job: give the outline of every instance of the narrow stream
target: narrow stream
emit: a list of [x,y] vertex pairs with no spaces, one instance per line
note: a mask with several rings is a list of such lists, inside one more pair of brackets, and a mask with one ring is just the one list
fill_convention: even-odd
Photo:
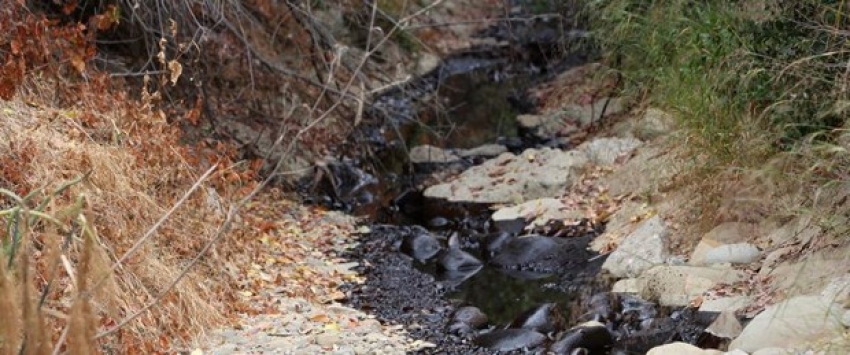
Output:
[[[348,257],[363,264],[359,271],[367,276],[366,284],[345,286],[349,304],[374,313],[384,322],[403,324],[412,337],[434,343],[436,348],[423,353],[460,354],[518,353],[595,354],[641,354],[653,346],[677,340],[699,343],[705,321],[688,312],[661,308],[630,296],[610,294],[610,281],[598,273],[604,259],[583,248],[605,228],[599,225],[582,231],[557,230],[558,237],[549,236],[554,230],[537,230],[521,238],[531,249],[551,248],[557,262],[541,266],[519,260],[528,254],[523,249],[516,254],[516,267],[495,266],[494,260],[520,233],[524,224],[499,229],[490,222],[490,206],[429,200],[420,194],[425,187],[481,162],[488,157],[468,157],[448,164],[412,163],[407,156],[412,147],[426,144],[447,149],[466,149],[497,143],[513,153],[547,144],[526,138],[515,123],[516,116],[534,105],[523,96],[529,87],[556,73],[551,68],[565,69],[580,63],[574,55],[545,70],[528,63],[519,63],[462,53],[446,59],[439,69],[377,98],[379,124],[362,128],[340,152],[364,151],[355,147],[369,146],[372,156],[341,156],[329,166],[316,202],[370,218],[369,233],[364,234],[360,246]],[[575,327],[590,320],[598,323]]]

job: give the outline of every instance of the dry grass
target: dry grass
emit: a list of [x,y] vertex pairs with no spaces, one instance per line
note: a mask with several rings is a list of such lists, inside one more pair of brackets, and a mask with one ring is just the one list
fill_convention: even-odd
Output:
[[[0,312],[14,315],[0,327],[3,349],[16,352],[13,339],[21,338],[15,320],[23,319],[29,329],[47,329],[43,336],[27,337],[27,343],[40,348],[57,340],[68,318],[72,322],[66,344],[82,354],[106,347],[116,350],[138,349],[141,353],[174,352],[172,346],[223,321],[224,305],[231,281],[223,274],[207,279],[205,269],[194,270],[165,297],[162,302],[96,346],[90,341],[95,329],[105,330],[150,302],[182,272],[182,267],[215,232],[221,218],[219,206],[209,203],[207,195],[217,190],[226,201],[239,187],[232,170],[221,170],[196,193],[163,224],[146,244],[112,272],[112,264],[132,247],[198,177],[200,166],[216,160],[227,162],[226,154],[217,159],[210,151],[205,159],[197,159],[202,150],[191,150],[178,144],[179,133],[169,126],[161,113],[142,103],[135,103],[119,94],[79,93],[77,103],[59,108],[52,98],[58,95],[44,79],[26,86],[14,100],[0,103],[0,186],[22,195],[43,187],[33,200],[40,201],[70,179],[88,174],[80,183],[72,186],[46,204],[43,211],[70,226],[78,225],[77,215],[84,215],[92,231],[91,237],[77,236],[61,249],[58,242],[66,235],[36,223],[27,229],[28,243],[24,243],[14,269],[0,273]],[[51,284],[42,308],[35,308],[32,303]],[[82,197],[82,214],[73,215],[74,199]],[[1,206],[12,206],[12,200],[0,199]],[[45,327],[38,326],[45,315],[50,315]],[[5,231],[10,225],[7,219],[0,222]],[[28,261],[32,264],[32,274],[26,273]],[[11,237],[4,232],[2,240],[7,243]],[[92,246],[83,247],[81,237]],[[66,259],[66,263],[58,263],[59,256]]]

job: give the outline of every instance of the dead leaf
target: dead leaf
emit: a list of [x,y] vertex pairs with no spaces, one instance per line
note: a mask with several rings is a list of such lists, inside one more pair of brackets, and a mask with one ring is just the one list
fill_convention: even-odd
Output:
[[176,83],[179,78],[182,74],[182,65],[178,62],[175,60],[170,60],[172,61],[168,62],[168,66],[170,73],[170,80],[172,84],[172,85],[176,85]]
[[324,314],[318,314],[311,316],[309,319],[314,322],[316,322],[327,323],[331,321],[331,319],[328,315]]

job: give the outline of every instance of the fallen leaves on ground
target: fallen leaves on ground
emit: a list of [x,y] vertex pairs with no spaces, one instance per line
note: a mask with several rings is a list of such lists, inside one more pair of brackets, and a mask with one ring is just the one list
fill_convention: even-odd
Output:
[[337,287],[344,283],[362,281],[357,274],[340,265],[348,261],[336,256],[340,252],[353,245],[352,235],[356,233],[354,218],[315,207],[301,205],[287,198],[279,191],[273,189],[260,195],[243,210],[240,221],[236,227],[236,238],[241,238],[245,249],[233,254],[231,269],[235,267],[239,286],[238,295],[249,304],[251,313],[260,314],[279,313],[278,300],[282,297],[297,297],[320,303],[344,300],[346,296]]

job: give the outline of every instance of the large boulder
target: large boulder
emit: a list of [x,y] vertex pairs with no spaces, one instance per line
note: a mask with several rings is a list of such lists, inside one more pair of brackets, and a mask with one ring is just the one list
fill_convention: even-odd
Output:
[[637,284],[643,287],[638,292],[642,298],[653,301],[665,306],[686,306],[693,300],[719,283],[731,284],[743,280],[745,275],[741,272],[726,268],[715,268],[705,267],[660,265],[649,269],[639,276]]
[[636,277],[646,270],[655,265],[663,264],[668,257],[667,242],[668,231],[662,219],[657,215],[642,222],[637,229],[627,236],[614,252],[609,255],[602,268],[617,277]]
[[773,347],[782,348],[798,347],[825,339],[837,338],[844,334],[841,318],[843,312],[840,306],[831,303],[818,296],[798,296],[768,307],[748,324],[740,335],[728,345],[730,349],[739,349],[749,352],[754,352],[760,349]]
[[588,161],[584,153],[576,151],[564,151],[547,148],[541,149],[529,149],[518,155],[506,153],[465,171],[452,181],[432,186],[424,190],[424,197],[442,199],[454,202],[491,203],[521,203],[532,199],[557,196],[563,193],[581,173]]

